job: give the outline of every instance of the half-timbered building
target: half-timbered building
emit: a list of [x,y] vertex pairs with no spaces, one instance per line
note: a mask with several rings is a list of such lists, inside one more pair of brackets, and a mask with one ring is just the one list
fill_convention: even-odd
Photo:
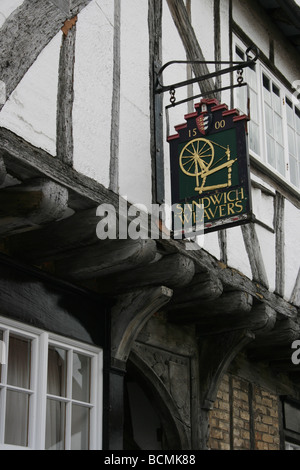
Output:
[[[300,198],[300,3],[290,0],[8,0],[0,0],[0,449],[101,449],[118,450],[291,449],[300,447],[299,313],[300,299]],[[172,205],[175,193],[184,201],[193,182],[205,214],[204,232],[201,236],[174,237],[173,221],[166,209]],[[220,135],[226,127],[243,129],[246,141],[244,182],[248,182],[247,207],[243,205],[244,192],[237,186],[239,147],[224,145]],[[208,127],[217,132],[214,144],[206,133]],[[215,167],[212,158],[218,154],[221,162]],[[180,166],[174,155],[174,149],[180,153]],[[216,175],[227,176],[221,184]],[[212,152],[203,156],[206,146]]]

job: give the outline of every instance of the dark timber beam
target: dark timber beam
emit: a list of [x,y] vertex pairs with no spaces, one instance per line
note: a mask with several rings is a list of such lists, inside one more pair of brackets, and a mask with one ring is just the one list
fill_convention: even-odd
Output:
[[195,273],[195,268],[194,264],[190,259],[178,254],[164,256],[164,257],[158,261],[150,263],[146,266],[118,274],[118,276],[108,276],[103,279],[101,277],[98,281],[98,289],[102,292],[108,293],[119,292],[125,292],[143,287],[155,286],[160,285],[164,285],[171,289],[186,286],[190,283]]
[[[66,12],[59,8],[50,0],[25,0],[23,4],[13,12],[5,22],[0,31],[0,41],[1,45],[0,58],[0,74],[1,80],[6,84],[6,95],[8,99],[11,94],[41,52],[51,40],[60,30],[68,16]],[[88,4],[90,0],[82,0],[77,2],[72,12],[75,15]]]
[[167,305],[169,309],[178,309],[178,308],[194,306],[199,301],[211,301],[220,297],[223,291],[223,287],[221,281],[215,276],[211,273],[199,273],[194,276],[192,281],[189,286],[182,289],[179,289],[175,292],[171,302]]
[[6,235],[14,230],[30,226],[47,224],[60,218],[65,214],[68,206],[68,191],[64,188],[46,179],[38,179],[20,185],[8,187],[0,189],[0,235]]
[[[174,306],[176,307],[169,312],[169,320],[173,322],[186,324],[193,323],[200,324],[209,324],[213,329],[219,320],[219,319],[226,318],[226,324],[232,325],[246,314],[249,314],[252,308],[253,300],[252,296],[241,291],[225,293],[220,297],[214,300],[204,301],[200,300],[192,306],[189,302],[187,306],[182,305]],[[189,286],[185,287],[188,291]]]
[[209,319],[205,319],[197,321],[197,326],[203,337],[204,336],[213,334],[224,334],[233,331],[244,329],[251,331],[255,334],[255,337],[261,337],[271,331],[274,327],[276,320],[276,312],[267,305],[262,303],[257,305],[254,305],[250,312],[242,312],[233,318],[228,318],[228,317],[225,311],[223,315],[218,316],[218,318],[213,317]]
[[298,322],[291,319],[286,319],[277,321],[274,328],[268,333],[257,339],[247,350],[248,357],[252,360],[260,360],[273,361],[276,359],[290,358],[293,352],[291,348],[292,342],[295,340],[300,339],[300,326]]
[[76,26],[77,16],[70,23],[69,27],[65,29],[62,38],[59,66],[58,79],[57,113],[56,156],[67,164],[72,165],[73,161],[73,112],[74,90],[74,78],[75,56],[76,34]]
[[[212,58],[205,59],[194,30],[190,21],[186,7],[183,0],[167,0],[168,5],[173,19],[176,26],[185,49],[188,60],[200,60],[198,61],[212,60]],[[196,77],[205,75],[210,73],[206,64],[193,64],[193,70]],[[211,96],[213,97],[214,83],[212,79],[209,79],[201,82],[201,92],[211,92]]]
[[98,240],[97,244],[90,246],[77,249],[65,255],[55,263],[55,267],[60,276],[74,280],[83,280],[106,276],[115,273],[119,273],[140,267],[148,264],[153,261],[157,253],[156,242],[150,239],[146,240],[139,239],[135,240],[127,239],[129,240]]
[[241,227],[245,245],[246,251],[247,251],[252,273],[253,280],[260,283],[268,288],[269,286],[268,280],[261,251],[259,241],[256,233],[255,224],[251,223]]

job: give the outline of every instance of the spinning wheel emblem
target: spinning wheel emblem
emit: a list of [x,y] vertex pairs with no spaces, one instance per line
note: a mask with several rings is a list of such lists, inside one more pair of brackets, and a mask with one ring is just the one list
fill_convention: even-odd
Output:
[[[189,176],[196,178],[196,184],[195,191],[197,191],[201,194],[205,190],[227,187],[231,185],[231,168],[235,161],[230,159],[230,150],[228,145],[226,148],[210,141],[204,138],[196,138],[185,145],[180,153],[179,162],[180,167],[183,173]],[[228,179],[227,183],[217,185],[209,187],[205,187],[206,180],[208,176],[224,168],[228,168]],[[217,145],[225,150],[225,154],[218,162],[214,162],[215,152],[214,145]],[[215,166],[225,157],[227,157],[227,161],[225,163]]]

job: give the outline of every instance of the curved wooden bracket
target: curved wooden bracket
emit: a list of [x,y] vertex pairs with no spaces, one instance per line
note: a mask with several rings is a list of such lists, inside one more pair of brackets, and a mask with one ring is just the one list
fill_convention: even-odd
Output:
[[111,313],[111,354],[114,361],[119,361],[126,362],[134,341],[148,319],[171,299],[173,291],[167,287],[162,286],[158,287],[148,288],[138,290],[119,296],[117,302],[113,307]]

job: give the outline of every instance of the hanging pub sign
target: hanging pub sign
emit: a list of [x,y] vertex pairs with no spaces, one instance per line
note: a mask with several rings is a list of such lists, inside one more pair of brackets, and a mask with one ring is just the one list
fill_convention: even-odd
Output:
[[228,110],[227,106],[214,99],[204,99],[195,106],[196,111],[185,116],[185,123],[174,127],[177,133],[168,137],[170,148],[171,182],[173,221],[173,230],[185,221],[190,222],[193,231],[197,231],[196,220],[197,208],[202,207],[202,227],[205,233],[249,222],[251,218],[251,202],[249,178],[249,159],[247,141],[247,116],[239,114],[237,110]]

